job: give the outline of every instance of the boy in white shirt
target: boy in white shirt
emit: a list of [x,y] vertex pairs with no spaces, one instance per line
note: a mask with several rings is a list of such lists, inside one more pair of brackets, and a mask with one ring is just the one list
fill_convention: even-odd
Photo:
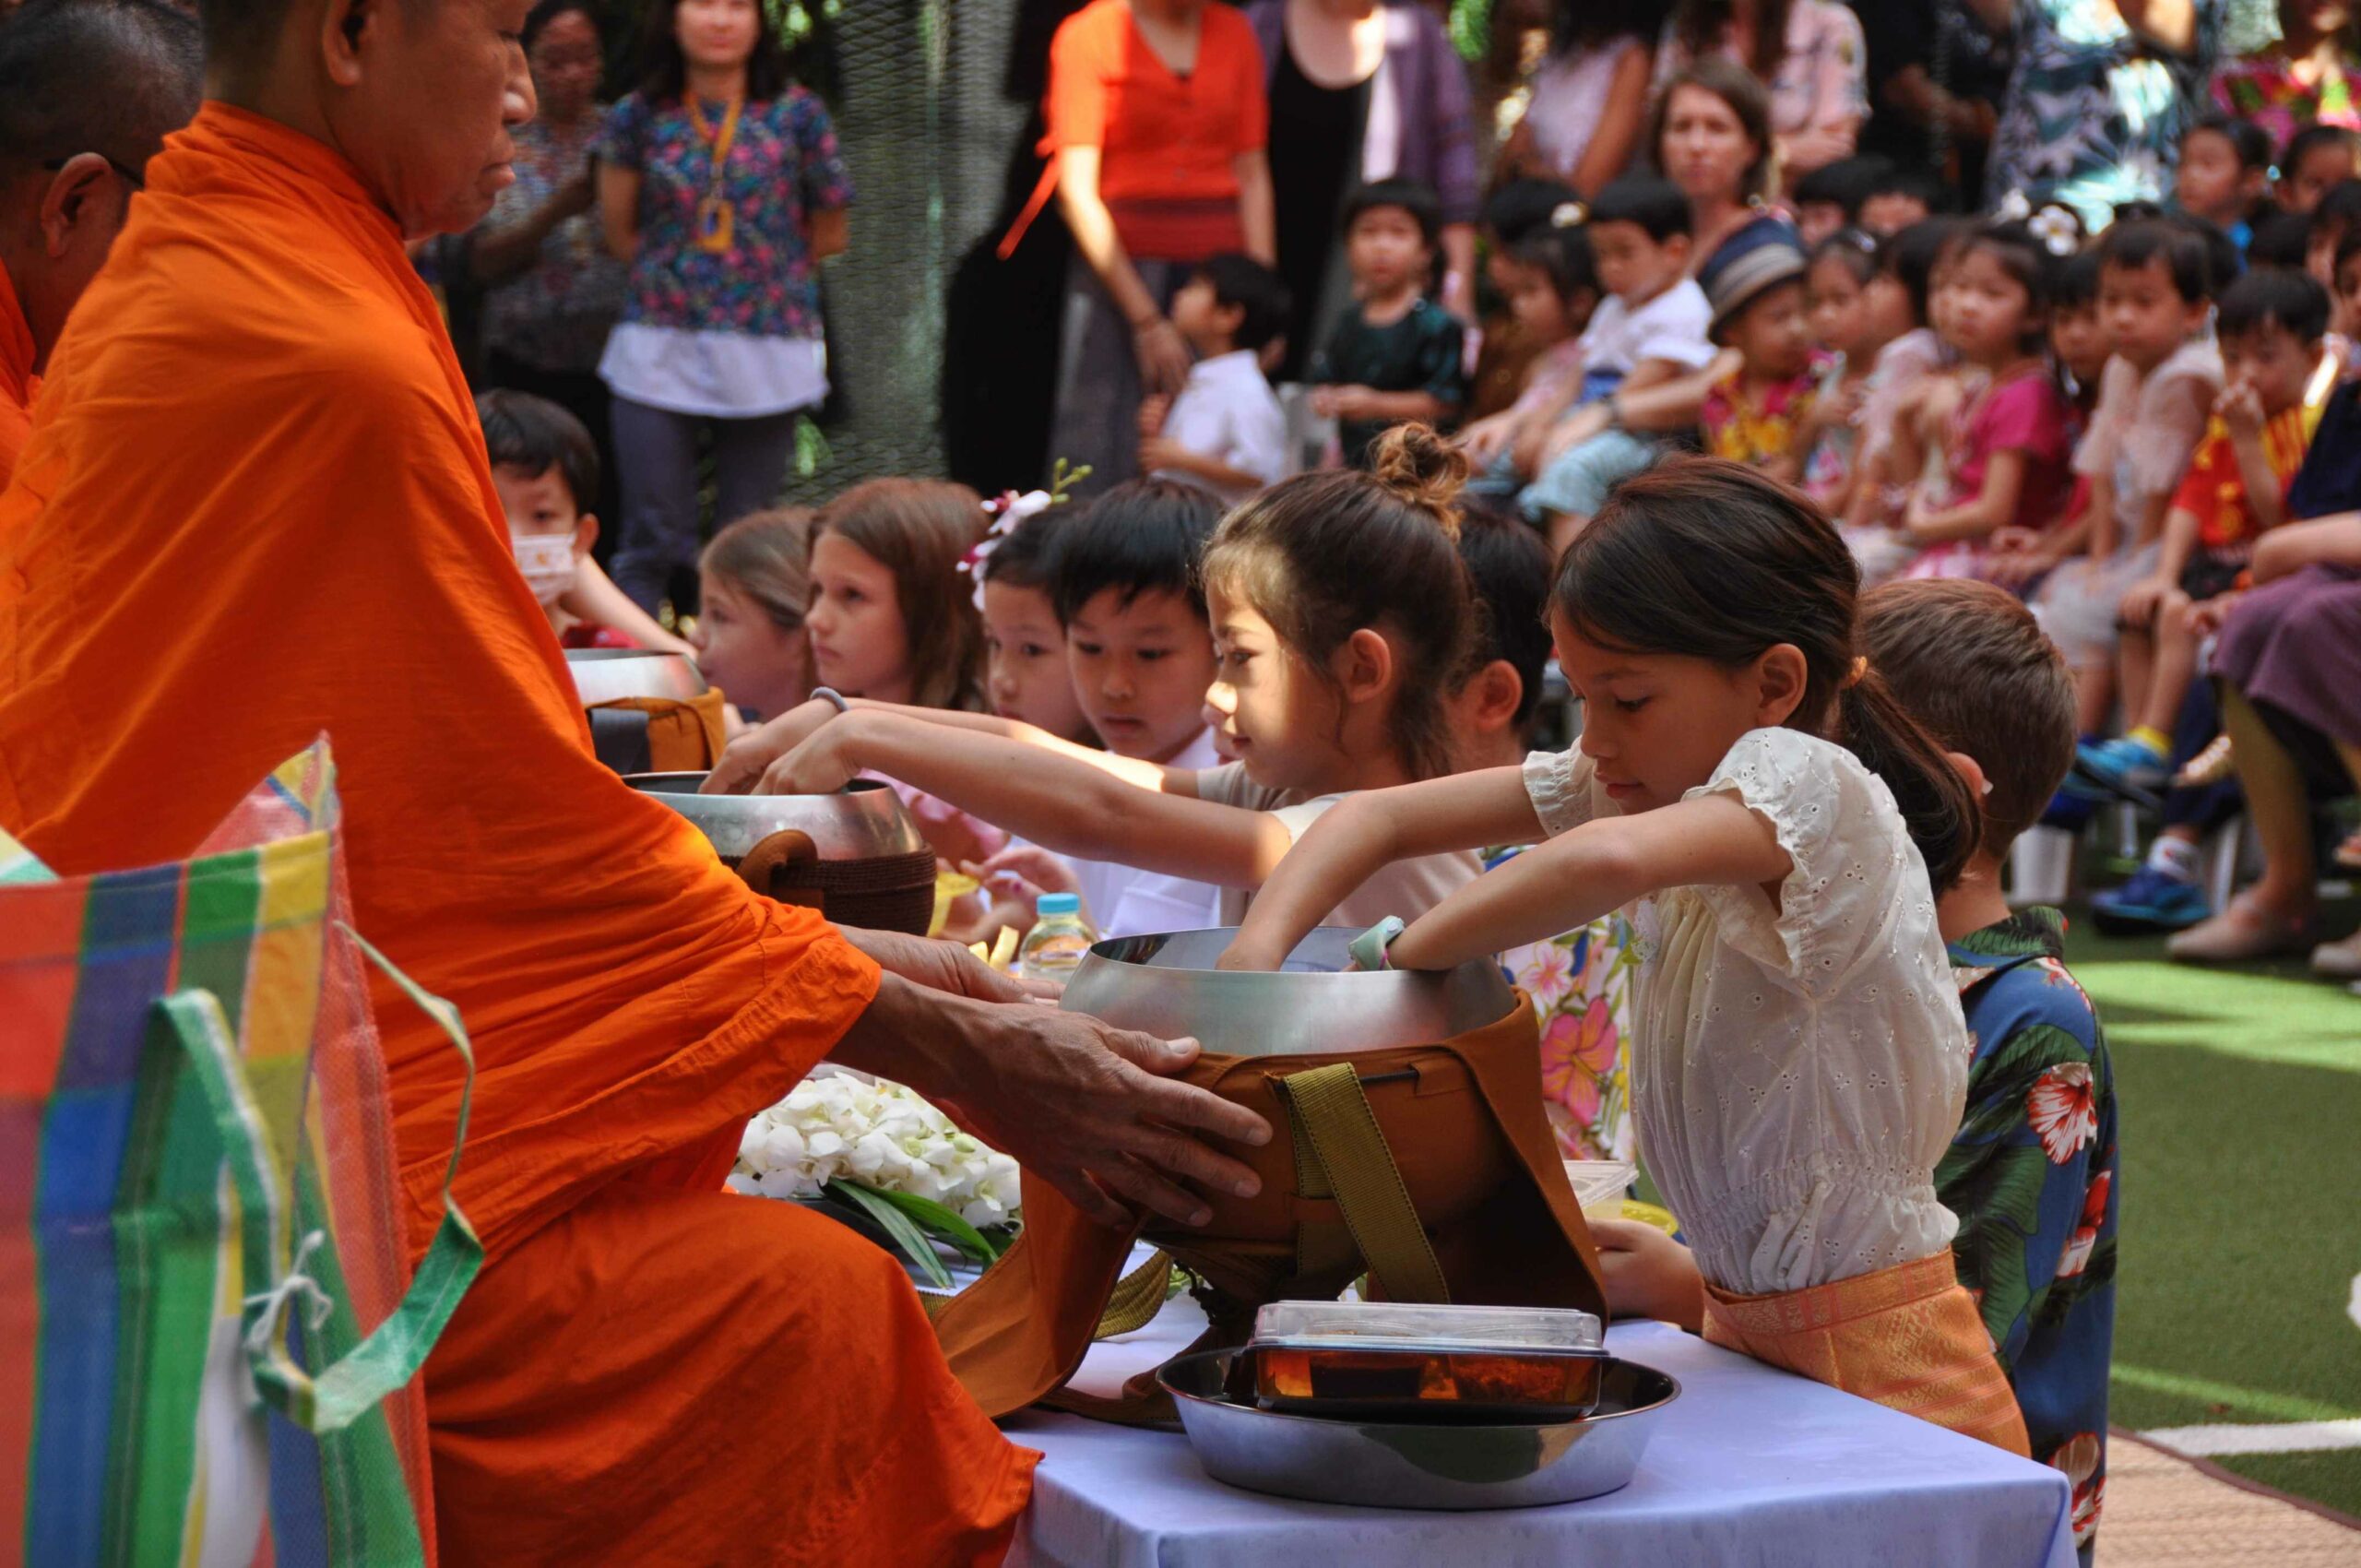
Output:
[[1142,404],[1140,469],[1152,476],[1183,479],[1211,489],[1228,505],[1286,475],[1286,418],[1259,362],[1262,350],[1284,331],[1290,311],[1289,291],[1275,271],[1242,255],[1225,252],[1205,261],[1174,298],[1170,319],[1198,357],[1182,391],[1175,398],[1151,398]]
[[[1579,388],[1567,401],[1569,410],[1601,402],[1628,386],[1634,390],[1697,371],[1712,362],[1716,351],[1709,338],[1712,308],[1687,269],[1691,248],[1689,205],[1678,187],[1660,178],[1634,176],[1609,184],[1591,208],[1587,228],[1595,270],[1607,297],[1582,336],[1583,374]],[[1516,453],[1520,465],[1539,477],[1520,494],[1520,508],[1528,520],[1540,524],[1558,518],[1587,518],[1603,502],[1607,485],[1643,462],[1654,447],[1643,438],[1610,423],[1563,427],[1555,416],[1532,422],[1519,439],[1533,448]]]

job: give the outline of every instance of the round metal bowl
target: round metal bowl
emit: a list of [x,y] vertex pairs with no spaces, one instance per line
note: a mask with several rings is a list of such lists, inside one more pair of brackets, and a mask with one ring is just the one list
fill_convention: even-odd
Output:
[[892,788],[875,780],[855,779],[841,791],[824,795],[702,795],[697,792],[706,776],[701,772],[627,774],[624,783],[653,796],[694,823],[708,837],[722,859],[734,864],[772,835],[792,829],[809,836],[822,861],[860,861],[927,853],[929,848]]
[[1158,1382],[1173,1396],[1184,1431],[1202,1466],[1214,1479],[1246,1490],[1302,1500],[1382,1508],[1459,1510],[1501,1509],[1562,1503],[1611,1492],[1629,1483],[1662,1412],[1680,1393],[1677,1379],[1653,1369],[1611,1357],[1607,1362],[1598,1407],[1580,1420],[1525,1423],[1466,1424],[1358,1421],[1274,1413],[1252,1405],[1252,1348],[1195,1353],[1176,1359],[1158,1371]]
[[629,698],[655,698],[687,701],[706,691],[706,683],[694,661],[677,653],[635,649],[569,649],[564,654],[581,702],[585,708]]
[[1343,1053],[1438,1042],[1498,1022],[1510,1011],[1514,993],[1498,965],[1477,959],[1446,972],[1346,972],[1355,927],[1320,927],[1305,936],[1279,972],[1224,971],[1212,967],[1235,935],[1235,927],[1112,939],[1096,944],[1068,983],[1061,1004],[1123,1028],[1168,1038],[1193,1035],[1207,1052],[1238,1055],[1312,1055]]

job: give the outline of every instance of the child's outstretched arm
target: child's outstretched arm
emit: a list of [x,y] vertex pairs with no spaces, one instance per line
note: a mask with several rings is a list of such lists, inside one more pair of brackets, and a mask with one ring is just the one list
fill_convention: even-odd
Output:
[[730,744],[702,787],[700,793],[791,792],[783,783],[770,783],[765,775],[827,723],[851,711],[887,711],[937,725],[1000,736],[1071,756],[1144,788],[1159,788],[1166,770],[1157,766],[1083,747],[1023,722],[987,714],[906,706],[857,697],[848,699],[843,711],[828,699],[813,699],[746,733]]
[[1939,508],[1926,504],[1916,493],[1904,511],[1904,529],[1911,539],[1921,545],[1988,537],[2013,518],[2029,466],[2027,453],[2018,449],[2004,449],[1988,454],[1979,493],[1958,505]]
[[[1438,969],[1562,933],[1659,888],[1698,884],[1776,884],[1793,866],[1768,823],[1732,796],[1715,793],[1633,815],[1596,818],[1525,852],[1454,893],[1409,925],[1390,948],[1395,967]],[[1434,787],[1423,784],[1354,798],[1322,818],[1260,895],[1224,967],[1273,968],[1318,917],[1306,917],[1307,898],[1294,892],[1299,877],[1347,892],[1382,860],[1370,860],[1379,849],[1396,845],[1393,858],[1508,840],[1512,803],[1523,809],[1522,837],[1531,838],[1540,828],[1517,769],[1499,769],[1453,781],[1481,785],[1467,793],[1465,813],[1446,818],[1434,798],[1404,813],[1396,803],[1370,804],[1335,824],[1336,849],[1324,846],[1331,822],[1354,806]],[[1298,873],[1298,858],[1314,862]]]
[[1059,853],[1235,887],[1256,888],[1286,855],[1291,837],[1275,815],[1199,799],[1194,772],[1042,743],[894,710],[863,707],[833,719],[769,769],[764,787],[780,792],[826,792],[866,770],[877,771]]
[[1508,766],[1359,793],[1340,802],[1314,823],[1260,890],[1236,939],[1217,963],[1228,969],[1276,969],[1297,944],[1369,877],[1396,860],[1501,844],[1531,842],[1543,833],[1518,767]]

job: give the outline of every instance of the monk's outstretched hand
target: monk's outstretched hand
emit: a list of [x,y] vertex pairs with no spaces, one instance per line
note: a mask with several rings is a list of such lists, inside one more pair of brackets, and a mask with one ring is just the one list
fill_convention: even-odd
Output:
[[870,1009],[842,1040],[831,1059],[907,1083],[938,1102],[956,1106],[962,1122],[1101,1224],[1128,1229],[1143,1209],[1191,1226],[1211,1218],[1204,1193],[1253,1194],[1260,1183],[1249,1166],[1219,1151],[1208,1138],[1258,1146],[1270,1140],[1270,1125],[1252,1111],[1168,1075],[1185,1069],[1199,1052],[1194,1040],[1167,1041],[1114,1028],[1091,1016],[1038,1006],[978,1001],[921,987],[889,969]]

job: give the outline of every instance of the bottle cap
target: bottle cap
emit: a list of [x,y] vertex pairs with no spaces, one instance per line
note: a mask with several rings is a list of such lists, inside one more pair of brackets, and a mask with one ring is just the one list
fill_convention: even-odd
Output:
[[1073,893],[1050,893],[1040,896],[1037,904],[1038,914],[1043,917],[1076,914],[1080,909],[1080,897]]

